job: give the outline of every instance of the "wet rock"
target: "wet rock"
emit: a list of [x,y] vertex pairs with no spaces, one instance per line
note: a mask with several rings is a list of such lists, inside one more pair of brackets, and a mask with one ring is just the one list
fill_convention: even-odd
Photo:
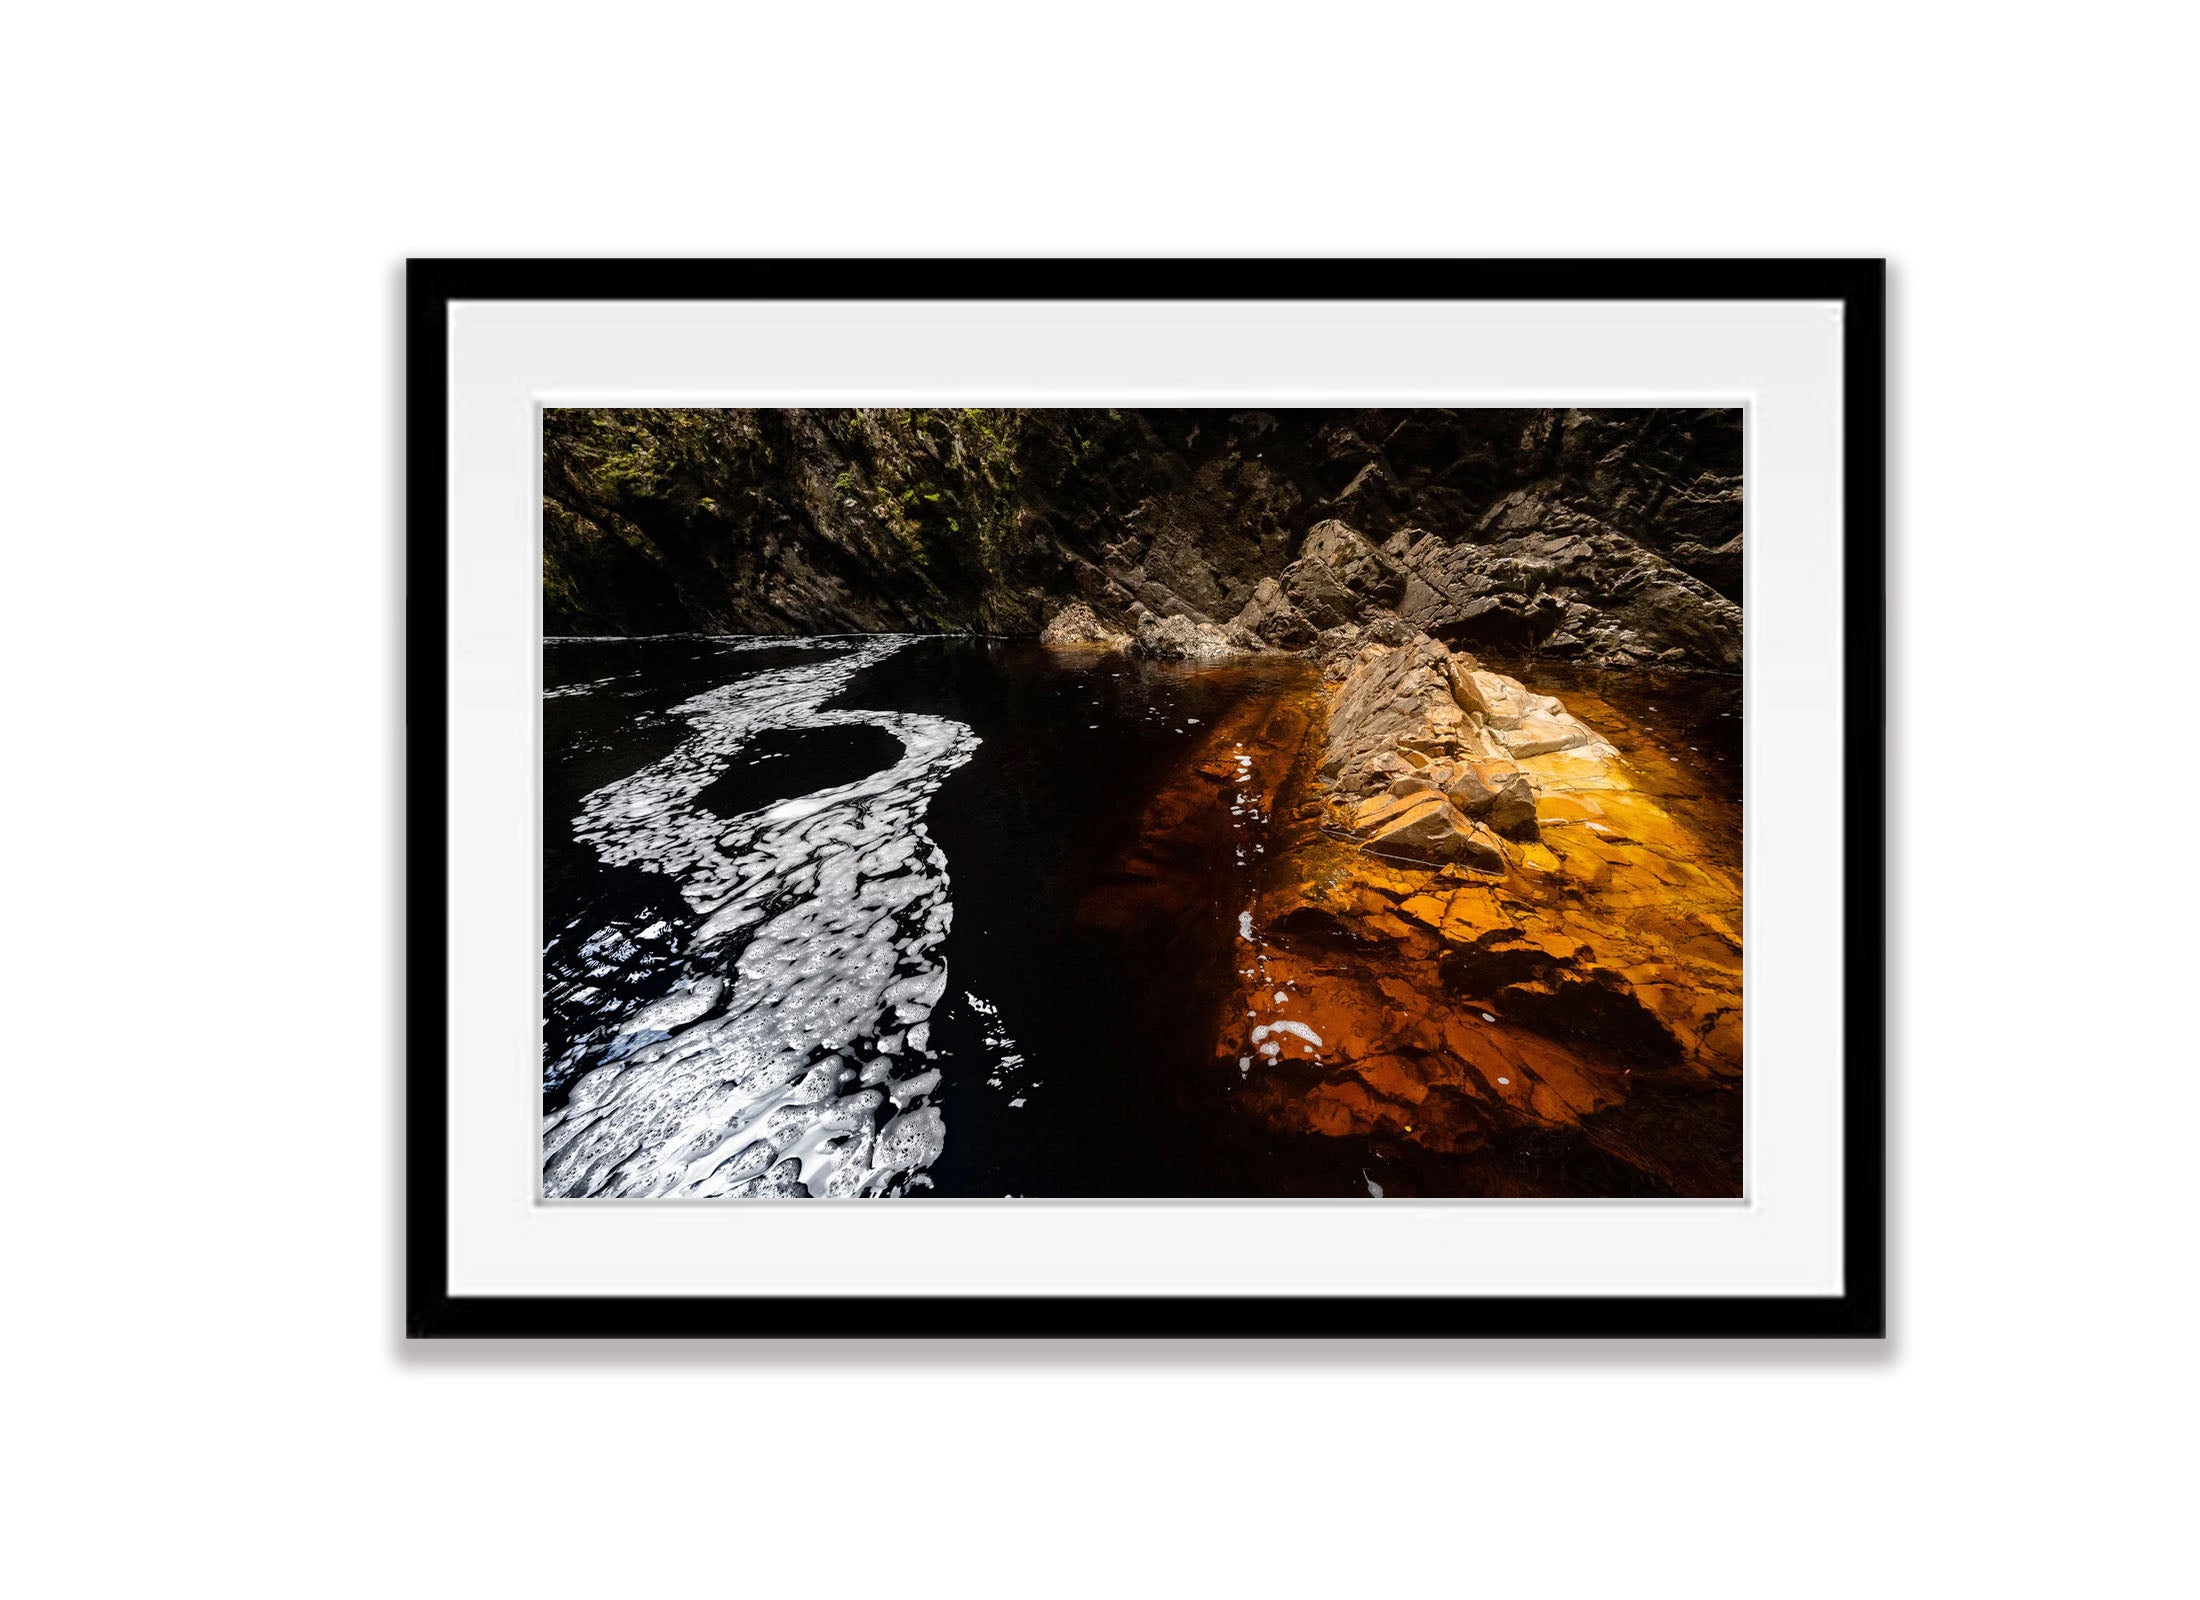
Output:
[[1737,535],[1714,549],[1692,541],[1679,543],[1668,553],[1673,562],[1703,580],[1727,598],[1740,605],[1743,593],[1744,547],[1743,535]]
[[1532,694],[1517,680],[1480,669],[1469,659],[1454,658],[1451,677],[1454,695],[1465,709],[1479,713],[1492,729],[1509,729],[1518,726],[1523,717],[1536,714],[1549,715],[1560,709],[1556,698]]
[[1352,754],[1410,747],[1429,755],[1453,749],[1468,723],[1451,689],[1452,659],[1447,649],[1425,636],[1405,646],[1365,645],[1352,657],[1331,705],[1329,749],[1324,771],[1340,769]]
[[[1495,834],[1532,844],[1540,838],[1537,803],[1549,783],[1577,787],[1613,783],[1607,764],[1617,753],[1590,727],[1566,711],[1560,702],[1419,634],[1398,647],[1372,643],[1365,628],[1323,634],[1330,714],[1319,775],[1335,800],[1347,805],[1371,797],[1401,804],[1419,797],[1442,796],[1450,809]],[[1449,859],[1452,846],[1443,831],[1426,818],[1406,844],[1427,859]],[[1365,840],[1401,818],[1361,809],[1342,817],[1341,828]],[[1530,758],[1549,758],[1562,764],[1546,774],[1519,765]],[[1503,853],[1490,850],[1492,870],[1504,870]]]
[[1446,770],[1444,791],[1453,804],[1468,815],[1484,820],[1493,830],[1506,837],[1531,840],[1537,837],[1537,794],[1533,781],[1513,762],[1468,762]]
[[1361,803],[1352,813],[1352,826],[1373,852],[1406,860],[1433,863],[1458,862],[1484,871],[1503,872],[1506,866],[1502,845],[1490,831],[1467,818],[1439,792],[1431,790],[1379,796]]
[[1496,730],[1496,737],[1515,758],[1525,758],[1566,750],[1590,743],[1594,737],[1590,730],[1571,716],[1562,713],[1555,716],[1530,715],[1514,727]]
[[1344,588],[1377,606],[1393,607],[1403,593],[1404,577],[1395,562],[1344,521],[1332,519],[1318,523],[1308,531],[1297,566],[1321,566]]
[[1228,629],[1210,622],[1199,622],[1180,616],[1162,618],[1149,613],[1141,617],[1130,647],[1133,654],[1150,659],[1190,661],[1221,661],[1259,649],[1259,641],[1240,630]]
[[1117,650],[1127,649],[1132,641],[1130,635],[1110,627],[1083,601],[1075,601],[1064,607],[1051,618],[1039,635],[1042,644],[1059,647],[1093,647]]
[[[1571,1170],[1564,1192],[1718,1195],[1738,1194],[1741,961],[1738,826],[1714,815],[1712,835],[1699,835],[1661,796],[1703,797],[1614,707],[1578,687],[1584,728],[1605,717],[1630,740],[1626,758],[1602,740],[1518,762],[1433,760],[1392,780],[1399,791],[1349,798],[1329,789],[1329,827],[1306,835],[1279,860],[1243,936],[1244,989],[1219,1008],[1217,1064],[1239,1077],[1246,1113],[1275,1128],[1329,1137],[1374,1137],[1433,1158],[1532,1144],[1540,1156],[1526,1192],[1516,1168],[1442,1166],[1441,1193],[1465,1192],[1468,1173],[1486,1173],[1489,1193],[1550,1192],[1553,1172]],[[1481,829],[1529,783],[1546,787],[1542,842],[1502,847],[1487,837],[1461,846],[1462,824]],[[1247,1031],[1286,1014],[1324,1041],[1317,1060],[1281,1059],[1239,1074]],[[1384,1170],[1386,1193],[1405,1180],[1411,1156]],[[1492,809],[1476,819],[1452,795]],[[1441,798],[1420,787],[1433,777],[1447,786]]]

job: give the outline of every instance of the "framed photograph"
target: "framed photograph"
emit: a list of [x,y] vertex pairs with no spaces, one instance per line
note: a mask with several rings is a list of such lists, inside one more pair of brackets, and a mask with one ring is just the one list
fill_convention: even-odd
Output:
[[408,1331],[414,1335],[1862,1336],[1884,1333],[1883,843],[1884,271],[1881,261],[434,261],[408,268],[409,750]]

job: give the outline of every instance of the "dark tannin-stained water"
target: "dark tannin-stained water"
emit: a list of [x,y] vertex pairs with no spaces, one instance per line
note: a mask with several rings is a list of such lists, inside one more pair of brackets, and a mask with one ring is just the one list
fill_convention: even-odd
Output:
[[1367,1192],[1344,1153],[1313,1140],[1283,1145],[1234,1113],[1211,1057],[1217,998],[1225,992],[1239,915],[1250,903],[1268,821],[1243,814],[1209,849],[1171,854],[1165,914],[1124,920],[1111,914],[1120,889],[1147,886],[1126,863],[1139,854],[1154,795],[1239,707],[1303,688],[1308,673],[1294,662],[1204,669],[1144,662],[1118,655],[1057,653],[1029,643],[938,640],[911,650],[852,685],[846,703],[958,716],[983,740],[975,757],[944,784],[927,820],[950,862],[957,916],[947,946],[951,979],[933,1034],[953,1063],[939,1094],[951,1136],[931,1172],[942,1193],[1085,1196],[1332,1195]]
[[[545,651],[545,1194],[552,1197],[843,1194],[1066,1197],[1367,1196],[1367,1141],[1278,1131],[1233,1104],[1249,1080],[1216,1064],[1217,1000],[1229,993],[1245,915],[1294,797],[1268,781],[1297,760],[1305,719],[1275,712],[1311,702],[1311,671],[1287,658],[1203,669],[997,639],[878,638],[550,641]],[[1230,804],[1188,817],[1169,808],[1189,762],[1237,783]],[[1723,753],[1702,768],[1716,786]]]

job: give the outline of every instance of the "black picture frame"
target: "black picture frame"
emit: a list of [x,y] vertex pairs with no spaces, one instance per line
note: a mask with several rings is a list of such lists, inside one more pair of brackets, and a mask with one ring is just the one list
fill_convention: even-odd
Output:
[[[1877,259],[1635,260],[427,260],[409,261],[406,280],[407,774],[405,1325],[409,1337],[1498,1337],[1883,1337],[1886,1329],[1885,1016],[1885,262]],[[456,300],[860,299],[1820,300],[1843,303],[1843,558],[1845,574],[1843,1292],[1835,1296],[1242,1297],[520,1297],[452,1295],[448,1286],[447,797],[448,307]]]

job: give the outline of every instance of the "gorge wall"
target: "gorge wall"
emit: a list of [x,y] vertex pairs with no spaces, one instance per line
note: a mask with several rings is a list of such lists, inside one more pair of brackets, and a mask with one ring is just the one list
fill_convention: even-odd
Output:
[[1033,635],[1068,601],[1083,601],[1106,628],[1209,625],[1241,647],[1306,648],[1327,630],[1391,618],[1449,644],[1617,667],[1647,664],[1730,672],[1741,669],[1742,427],[1739,410],[555,410],[545,412],[545,628],[551,635],[701,632],[973,631]]

